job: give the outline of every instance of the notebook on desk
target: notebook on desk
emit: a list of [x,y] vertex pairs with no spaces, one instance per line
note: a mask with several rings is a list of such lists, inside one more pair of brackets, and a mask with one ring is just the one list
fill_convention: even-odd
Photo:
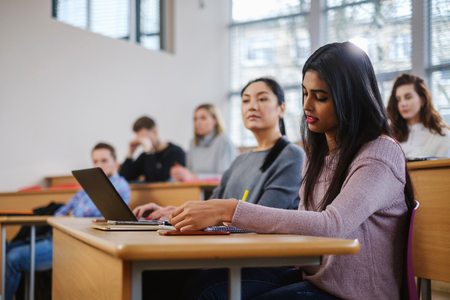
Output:
[[164,223],[162,221],[142,220],[138,220],[112,184],[101,168],[93,168],[89,169],[75,170],[72,173],[76,179],[94,203],[103,216],[105,220],[92,222],[91,227],[102,230],[158,230],[158,226]]

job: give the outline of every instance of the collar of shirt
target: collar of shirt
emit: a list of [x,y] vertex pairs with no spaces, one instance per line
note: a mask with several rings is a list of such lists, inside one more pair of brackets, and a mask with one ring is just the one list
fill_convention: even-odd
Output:
[[214,138],[216,133],[216,129],[213,129],[212,131],[203,138],[200,139],[200,146],[203,146],[208,147],[211,143]]

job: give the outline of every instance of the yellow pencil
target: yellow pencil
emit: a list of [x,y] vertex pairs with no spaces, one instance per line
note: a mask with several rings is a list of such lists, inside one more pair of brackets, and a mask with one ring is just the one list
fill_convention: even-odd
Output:
[[242,201],[246,202],[245,201],[248,194],[248,190],[246,190],[242,199]]

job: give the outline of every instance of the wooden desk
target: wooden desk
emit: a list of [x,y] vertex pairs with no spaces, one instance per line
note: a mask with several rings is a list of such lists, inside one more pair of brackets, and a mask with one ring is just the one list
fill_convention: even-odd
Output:
[[416,198],[420,204],[415,217],[413,236],[413,257],[414,273],[417,277],[441,281],[450,282],[450,239],[448,235],[450,230],[450,159],[443,159],[441,160],[414,162],[408,163],[416,193]]
[[360,247],[357,240],[350,240],[291,235],[247,234],[236,234],[228,236],[160,236],[155,232],[103,232],[89,227],[90,219],[62,218],[50,218],[47,222],[54,227],[53,242],[53,285],[52,295],[54,299],[142,299],[142,270],[213,268],[230,268],[231,299],[240,299],[240,268],[245,267],[253,267],[320,264],[322,255],[333,254],[339,255],[356,254]]
[[[205,200],[205,193],[211,193],[213,189],[218,186],[219,182],[197,182],[195,183],[162,183],[134,184],[130,185],[131,189],[131,195],[130,208],[132,209],[139,205],[145,204],[150,202],[154,202],[162,206],[173,205],[178,206],[187,201],[194,200]],[[0,193],[0,206],[2,210],[30,210],[34,208],[47,205],[52,201],[60,203],[65,203],[74,196],[78,189],[67,189],[65,190],[47,190],[23,192],[14,192]],[[9,239],[16,234],[19,229],[18,226],[12,226],[7,228],[7,235]]]
[[5,284],[5,280],[6,242],[6,226],[11,225],[22,225],[31,226],[30,253],[30,271],[29,294],[29,299],[34,299],[34,281],[35,251],[35,225],[47,225],[47,220],[49,216],[23,216],[11,217],[5,216],[7,217],[0,217],[1,247],[1,287],[2,299],[4,299]]
[[[35,208],[48,205],[52,201],[59,203],[65,203],[78,191],[75,189],[68,190],[56,190],[52,191],[48,190],[35,191],[23,192],[12,192],[0,193],[0,206],[2,210],[13,210],[11,211],[31,210]],[[6,235],[8,240],[12,238],[17,233],[21,226],[17,225],[18,226],[8,226],[6,231]]]

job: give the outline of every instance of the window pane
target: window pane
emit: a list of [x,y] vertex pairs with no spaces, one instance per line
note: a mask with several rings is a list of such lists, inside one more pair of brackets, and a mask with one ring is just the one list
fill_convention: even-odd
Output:
[[450,63],[450,0],[431,0],[430,18],[431,30],[431,62],[433,65],[446,64]]
[[141,0],[140,15],[140,41],[143,46],[149,49],[155,50],[159,50],[161,48],[160,41],[160,0]]
[[114,38],[123,38],[128,39],[130,34],[130,0],[91,0],[91,31]]
[[[431,90],[433,97],[433,102],[435,109],[439,111],[443,111],[447,114],[449,113],[450,103],[450,69],[446,70],[438,71],[432,73],[431,80],[432,83]],[[450,122],[446,121],[449,125]]]
[[378,82],[380,93],[382,97],[383,102],[385,106],[386,107],[388,103],[390,95],[392,90],[393,84],[393,80],[388,81]]
[[370,3],[359,4],[331,9],[327,10],[327,42],[336,42],[351,41],[366,51],[371,59],[376,73],[396,72],[411,69],[411,45],[412,41],[411,20],[412,13],[411,0],[383,0]]
[[328,0],[327,2],[327,6],[330,7],[340,6],[344,4],[346,4],[357,3],[362,2],[366,0]]
[[87,29],[88,19],[87,10],[88,12],[88,5],[87,0],[60,0],[55,3],[55,7],[53,8],[55,12],[56,18],[60,21],[71,25],[77,27],[84,29]]
[[289,140],[295,142],[301,140],[300,133],[300,121],[303,116],[302,93],[302,89],[289,89],[285,91],[285,96],[286,108],[284,120],[285,123],[286,135]]
[[304,12],[308,12],[310,8],[310,0],[233,0],[232,5],[232,20],[236,22],[250,21],[289,15]]
[[54,2],[53,12],[55,17],[60,21],[77,27],[114,38],[129,39],[130,31],[130,0],[59,0]]
[[231,107],[230,124],[230,134],[235,144],[242,146],[253,146],[257,144],[251,132],[244,127],[241,118],[241,98],[239,94],[242,88],[251,80],[262,77],[272,77],[284,88],[286,105],[285,124],[288,139],[297,142],[300,138],[299,130],[300,118],[303,114],[301,96],[301,82],[302,78],[301,71],[304,63],[311,54],[311,46],[310,33],[308,27],[308,14],[295,16],[283,17],[283,16],[308,12],[310,7],[310,1],[294,0],[290,1],[274,0],[269,1],[233,0],[233,21],[240,21],[259,20],[258,22],[238,23],[233,24],[230,29],[231,73],[230,87],[233,94],[230,98]]
[[236,25],[231,28],[231,87],[232,91],[239,91],[248,81],[264,76],[269,76],[274,77],[281,85],[299,85],[301,82],[301,69],[307,57],[311,54],[310,43],[310,36],[306,21],[306,17],[299,16],[294,18],[285,18],[255,23]]

